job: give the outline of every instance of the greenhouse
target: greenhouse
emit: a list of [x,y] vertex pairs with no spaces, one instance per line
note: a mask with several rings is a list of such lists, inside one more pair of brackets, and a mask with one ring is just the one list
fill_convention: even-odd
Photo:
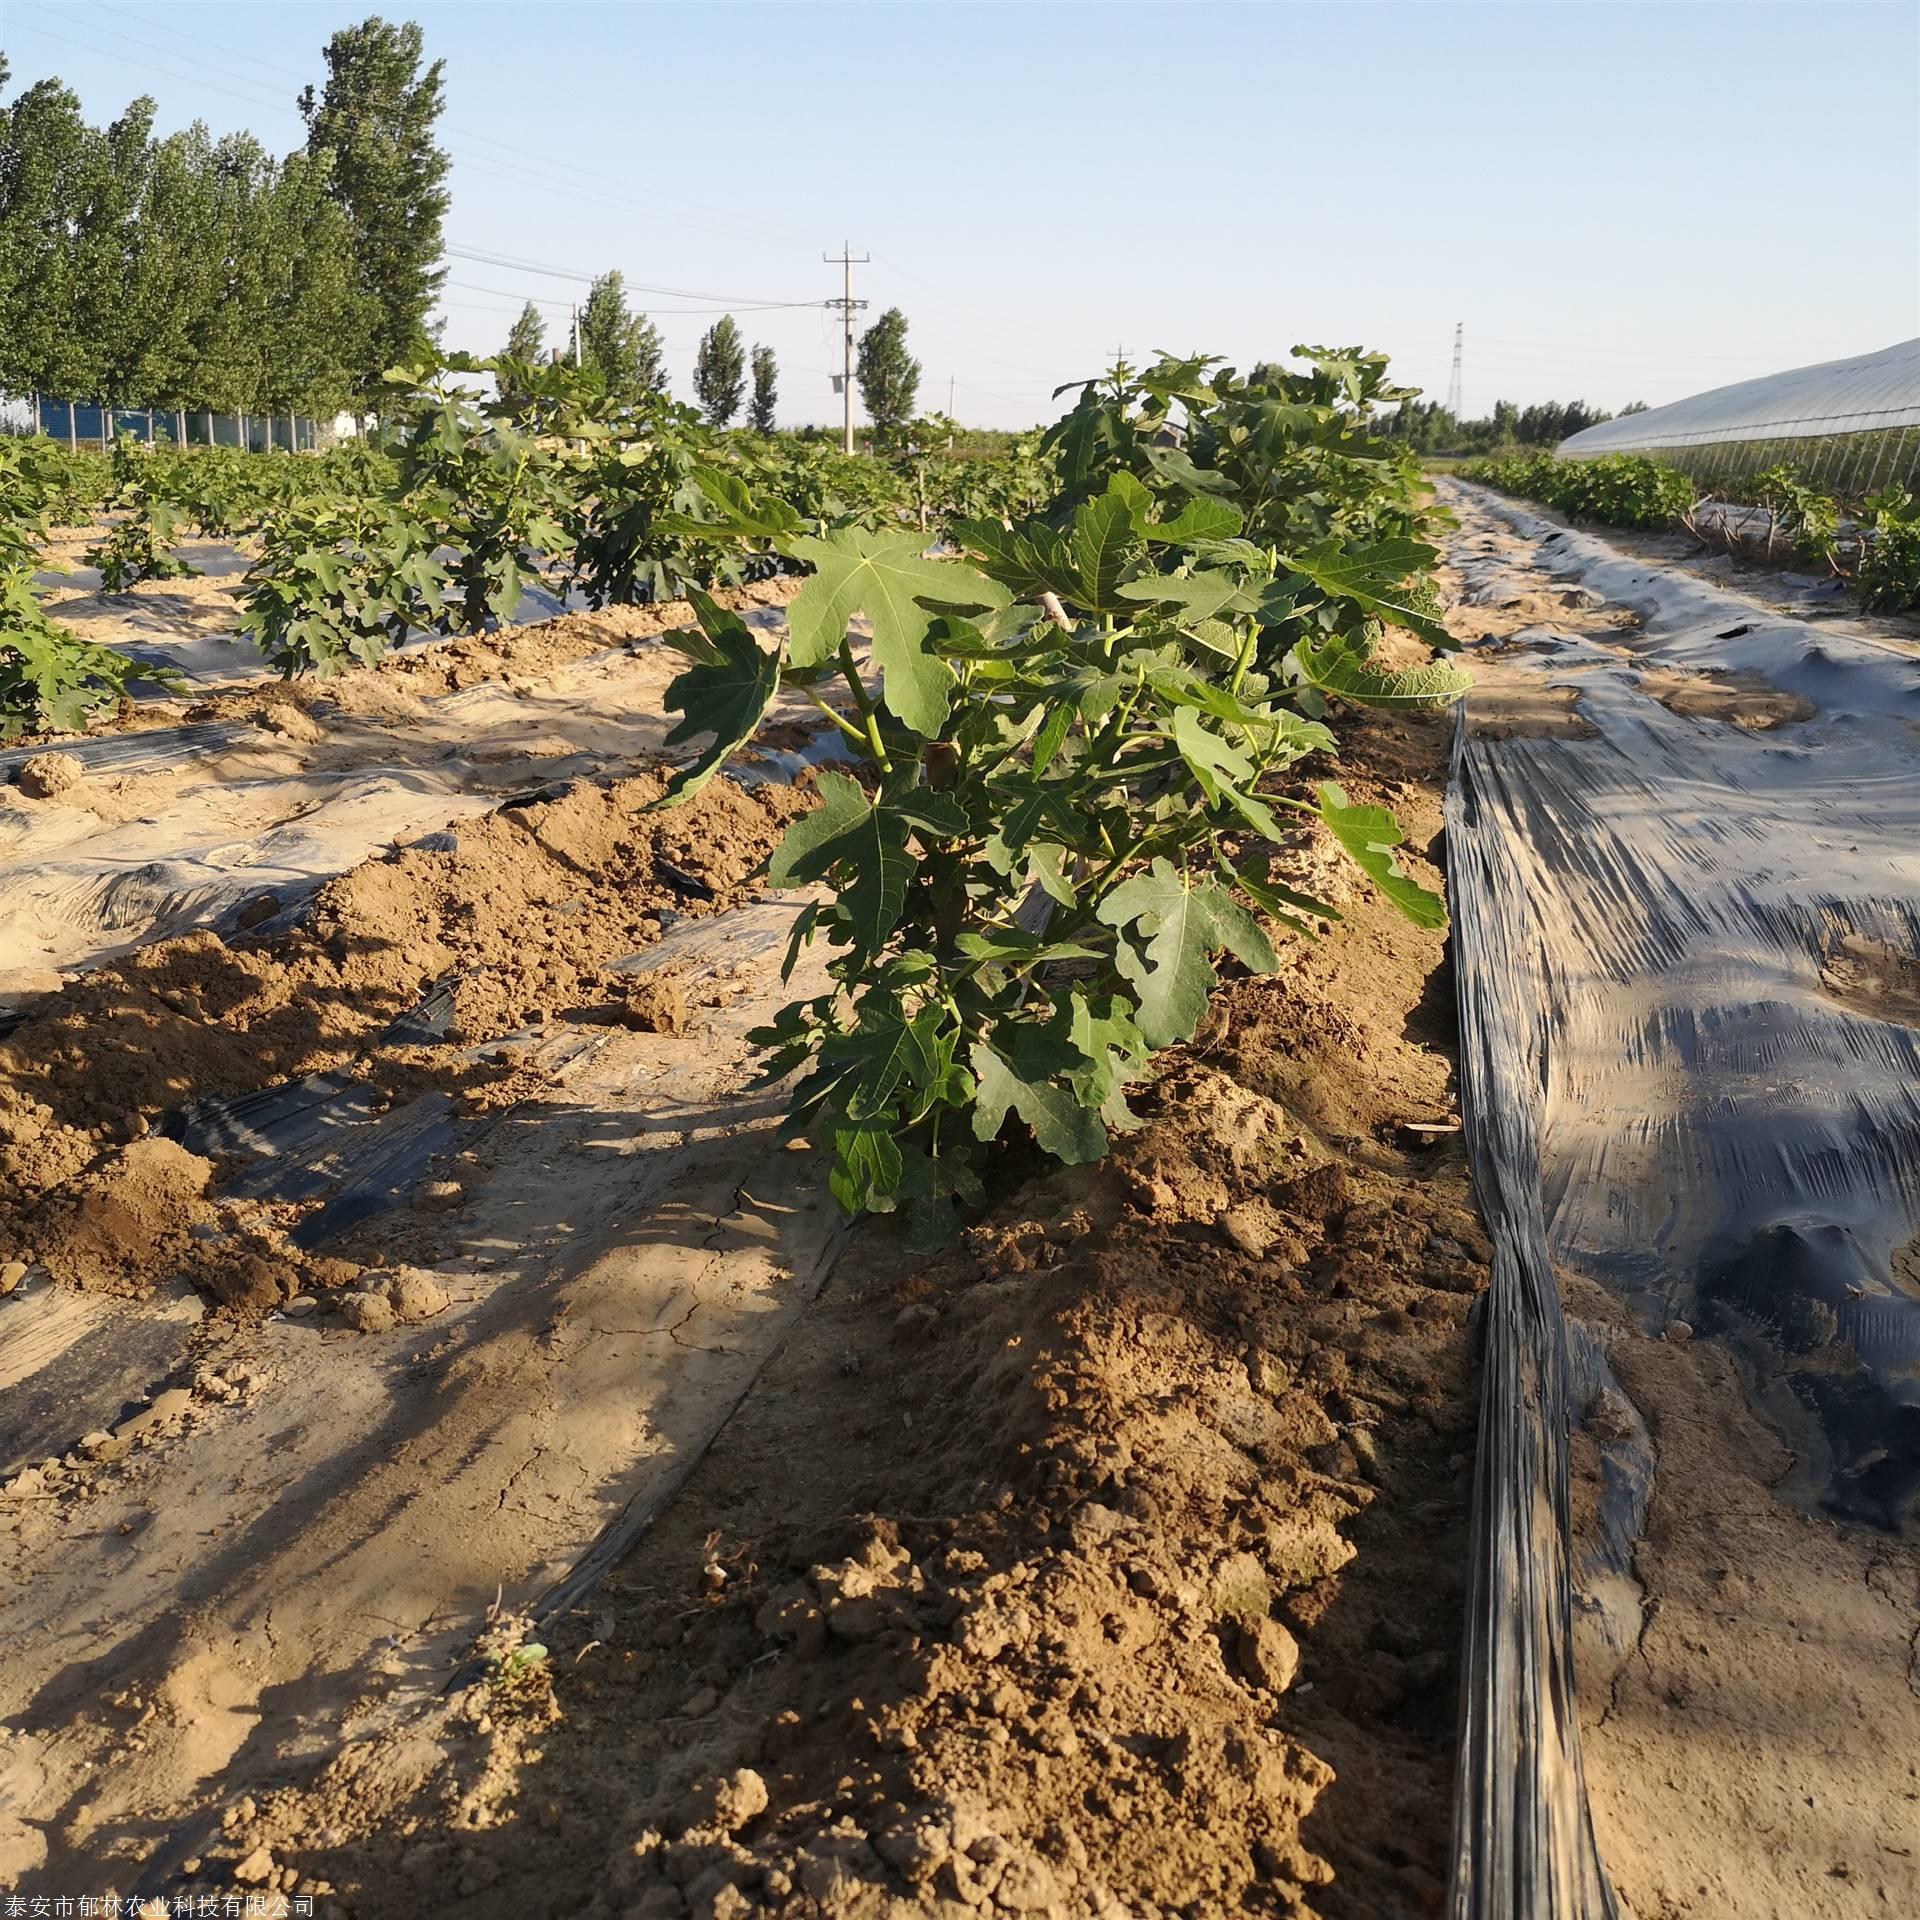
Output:
[[1846,498],[1862,497],[1894,484],[1913,486],[1920,477],[1920,338],[1877,351],[1728,385],[1654,409],[1615,418],[1574,435],[1559,444],[1560,455],[1577,459],[1626,452],[1652,454],[1706,482],[1726,482],[1782,464],[1794,467],[1802,479]]

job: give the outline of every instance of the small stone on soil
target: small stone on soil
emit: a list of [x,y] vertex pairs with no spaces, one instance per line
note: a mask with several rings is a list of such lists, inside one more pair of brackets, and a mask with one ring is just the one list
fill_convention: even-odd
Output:
[[758,1772],[748,1768],[741,1768],[728,1775],[702,1783],[692,1790],[691,1796],[696,1812],[695,1825],[717,1827],[728,1834],[739,1831],[765,1811],[769,1803],[769,1794],[764,1780]]
[[1221,1214],[1217,1223],[1223,1235],[1229,1243],[1245,1254],[1257,1258],[1264,1254],[1271,1243],[1272,1236],[1264,1219],[1253,1208],[1231,1207]]
[[295,742],[314,743],[326,738],[326,730],[304,710],[290,702],[276,701],[262,708],[256,717],[258,725],[268,731]]
[[[450,1306],[450,1297],[445,1288],[430,1274],[419,1268],[405,1266],[387,1270],[375,1270],[363,1276],[368,1288],[383,1297],[393,1319],[404,1324],[415,1324],[436,1316]],[[366,1332],[383,1329],[362,1328]]]

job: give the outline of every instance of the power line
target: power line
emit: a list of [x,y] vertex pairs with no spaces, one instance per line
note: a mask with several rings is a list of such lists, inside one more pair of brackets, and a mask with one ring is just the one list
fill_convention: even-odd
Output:
[[[472,152],[449,137],[438,141],[443,151],[462,165],[513,185],[530,188],[600,210],[612,204],[654,219],[662,217],[657,206],[650,206],[597,184],[590,193],[581,185],[543,175],[521,161],[503,160]],[[30,23],[25,30],[79,50],[235,100],[255,108],[263,106],[304,120],[296,105],[249,75],[225,76],[247,92],[206,79],[200,74],[137,59],[92,41],[77,40]],[[652,195],[661,205],[686,207],[686,212],[667,216],[683,224],[711,225],[715,220],[748,230],[739,217]],[[103,33],[169,59],[185,58],[176,51],[102,24],[82,23],[90,32]],[[534,161],[539,167],[577,169],[465,129],[459,135]],[[237,51],[191,35],[182,35],[196,44],[230,56]],[[35,6],[38,0],[20,0],[20,4]]]
[[[708,306],[647,309],[652,313],[668,319],[725,313],[748,313],[802,306],[810,308],[820,305],[816,300],[806,302],[738,303],[728,306]],[[530,295],[520,291],[480,285],[448,279],[444,285],[465,291],[491,294],[512,302],[528,301],[540,306],[570,307],[574,302],[559,297]]]
[[[140,59],[94,40],[78,39],[33,22],[15,24],[53,42],[228,99],[305,121],[295,101],[261,78],[228,71],[219,82],[175,64],[189,58],[177,49],[96,21],[76,22],[35,0],[19,0],[20,5],[160,57]],[[446,123],[448,130],[531,164],[476,154],[447,139],[442,148],[462,165],[505,181],[600,209],[619,204],[658,218],[656,209],[608,192],[600,177],[574,164]],[[825,302],[740,296],[628,281],[629,289],[649,300],[699,301],[716,304],[652,308],[663,317],[839,308],[844,327],[842,384],[846,389],[846,435],[851,433],[852,315],[870,303],[851,299],[851,265],[870,263],[870,256],[842,259],[845,276],[842,298]],[[100,10],[144,28],[308,86],[314,77],[258,55],[96,0]],[[512,272],[529,273],[590,285],[598,276],[579,268],[563,268],[500,254],[449,245],[447,256]],[[571,302],[449,280],[446,285],[511,301],[533,299],[537,305],[561,307]],[[745,227],[738,216],[663,195],[647,196],[659,205],[684,207],[705,220]],[[537,173],[536,167],[576,174],[593,185],[591,193]],[[984,358],[1030,377],[1042,378],[1036,369],[989,354]],[[910,269],[891,269],[931,290],[933,283]],[[961,381],[973,391],[1015,404],[1008,396]],[[442,301],[442,305],[472,308],[472,303]]]
[[[657,297],[716,302],[711,311],[737,311],[816,307],[822,304],[816,300],[790,300],[760,296],[731,296],[714,292],[675,288],[624,280],[627,290]],[[590,285],[601,277],[584,269],[560,267],[450,244],[446,249],[448,255],[474,263]]]
[[144,26],[149,26],[206,49],[249,61],[277,73],[306,83],[311,76],[240,49],[215,43],[159,20],[150,20],[145,16],[129,12],[125,9],[106,4],[104,0],[94,0],[99,9]]
[[[623,196],[608,194],[603,175],[565,159],[501,140],[496,136],[448,119],[442,122],[446,133],[464,141],[488,147],[550,171],[576,176],[582,186],[592,189],[591,198],[596,205]],[[103,10],[229,58],[247,60],[274,73],[307,85],[315,84],[312,75],[157,20],[151,20],[96,0]],[[759,227],[736,214],[640,188],[641,198],[666,206],[683,208],[687,215],[708,223],[717,220],[745,231],[759,232]],[[534,184],[554,184],[554,190],[581,198],[580,189],[534,180]],[[150,43],[105,27],[96,29],[151,47]],[[498,166],[502,163],[487,161],[484,156],[466,156],[470,164]],[[260,84],[238,75],[246,84]],[[461,151],[447,144],[448,152]]]

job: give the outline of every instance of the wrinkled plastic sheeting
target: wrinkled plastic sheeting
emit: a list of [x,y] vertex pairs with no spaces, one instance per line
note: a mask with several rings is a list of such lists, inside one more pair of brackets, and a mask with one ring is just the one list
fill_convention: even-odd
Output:
[[[1651,1334],[1677,1320],[1732,1349],[1756,1400],[1806,1465],[1785,1496],[1882,1530],[1911,1529],[1920,1474],[1920,1276],[1895,1266],[1920,1221],[1920,656],[1835,623],[1782,618],[1569,533],[1553,535],[1565,569],[1638,607],[1646,627],[1631,656],[1548,635],[1542,672],[1574,686],[1592,733],[1490,738],[1461,725],[1446,816],[1467,1127],[1478,1195],[1493,1237],[1456,1817],[1455,1920],[1596,1920],[1619,1912],[1598,1860],[1582,1785],[1571,1648],[1567,1432],[1582,1410],[1555,1268],[1608,1285]],[[1673,714],[1637,686],[1640,662],[1672,671],[1743,669],[1814,705],[1814,719],[1765,733]],[[1500,510],[1510,525],[1544,534],[1534,517]]]
[[1477,1196],[1494,1254],[1483,1326],[1482,1404],[1475,1470],[1474,1535],[1462,1704],[1452,1882],[1456,1920],[1612,1920],[1618,1911],[1602,1872],[1583,1785],[1574,1690],[1568,1482],[1569,1349],[1539,1201],[1539,1097],[1548,1046],[1548,988],[1539,944],[1510,941],[1509,909],[1525,895],[1503,834],[1481,832],[1485,814],[1465,783],[1471,776],[1458,753],[1447,812],[1448,861],[1461,1025],[1460,1089]]

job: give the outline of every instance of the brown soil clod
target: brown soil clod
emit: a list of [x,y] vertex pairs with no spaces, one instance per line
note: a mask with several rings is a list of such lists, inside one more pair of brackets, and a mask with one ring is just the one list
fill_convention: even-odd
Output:
[[64,796],[82,783],[84,776],[83,764],[74,755],[60,752],[34,754],[21,763],[15,773],[15,784],[26,797],[37,799],[55,799]]
[[678,983],[669,977],[648,974],[631,983],[619,1005],[619,1022],[628,1029],[650,1033],[677,1034],[685,1027],[687,1013],[685,997]]
[[1920,1027],[1920,957],[1865,936],[1848,932],[1833,943],[1821,965],[1820,981],[1829,998],[1866,1016]]
[[[657,939],[661,910],[712,912],[728,906],[808,797],[792,789],[713,783],[683,809],[649,813],[664,779],[653,772],[606,783],[580,782],[526,805],[504,807],[428,844],[368,862],[324,886],[299,926],[266,940],[201,931],[145,947],[41,1000],[0,1044],[0,1239],[38,1246],[56,1281],[138,1294],[181,1270],[228,1307],[267,1308],[296,1291],[303,1265],[283,1247],[282,1222],[247,1206],[215,1208],[206,1197],[212,1169],[168,1142],[141,1137],[189,1100],[231,1096],[327,1069],[352,1067],[397,1101],[436,1085],[458,1093],[471,1114],[492,1113],[527,1090],[512,1060],[460,1060],[451,1053],[516,1033],[545,1011],[602,991],[602,969]],[[450,1050],[374,1047],[382,1028],[451,975]],[[678,988],[664,978],[604,976],[650,1007],[655,1031],[670,1033]],[[706,879],[714,898],[690,906],[651,873],[653,852]]]

